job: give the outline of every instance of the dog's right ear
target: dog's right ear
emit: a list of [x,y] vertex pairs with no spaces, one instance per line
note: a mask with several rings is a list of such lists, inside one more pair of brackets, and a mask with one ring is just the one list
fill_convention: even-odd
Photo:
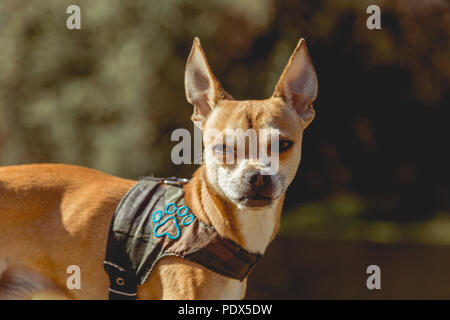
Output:
[[217,104],[222,99],[233,99],[231,95],[224,90],[212,71],[207,61],[206,56],[200,45],[200,40],[196,37],[194,40],[192,48],[186,64],[185,77],[185,89],[188,102],[194,106],[194,112],[192,116],[192,121],[201,129],[204,122],[209,113]]

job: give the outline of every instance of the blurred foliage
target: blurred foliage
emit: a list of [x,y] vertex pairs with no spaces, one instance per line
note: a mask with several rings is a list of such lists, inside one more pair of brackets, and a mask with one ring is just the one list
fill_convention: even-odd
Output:
[[[190,122],[191,109],[184,97],[183,79],[185,63],[194,34],[206,39],[219,38],[215,52],[228,56],[222,65],[216,64],[219,73],[234,56],[244,54],[243,49],[251,43],[268,19],[268,1],[215,1],[202,3],[194,1],[78,1],[82,16],[82,30],[70,31],[65,26],[67,6],[73,1],[11,1],[0,3],[0,41],[2,48],[0,55],[0,163],[7,164],[38,162],[60,162],[81,164],[124,176],[135,177],[153,172],[161,175],[190,174],[194,166],[176,167],[170,163],[170,133],[177,127],[193,128]],[[230,24],[243,29],[237,37],[227,32]],[[228,50],[222,48],[229,42]]]
[[344,194],[331,197],[325,200],[307,203],[287,210],[281,226],[280,233],[284,235],[293,236],[312,237],[322,239],[336,239],[358,241],[367,241],[381,243],[403,242],[408,243],[450,244],[450,215],[440,211],[434,218],[424,222],[420,221],[397,222],[385,221],[367,221],[364,217],[364,213],[368,208],[369,204],[366,199],[354,194]]
[[[302,164],[287,197],[288,215],[300,222],[298,230],[315,221],[337,222],[350,236],[354,231],[344,228],[348,221],[369,223],[383,234],[389,233],[382,221],[410,222],[426,220],[440,212],[450,212],[450,197],[447,110],[449,106],[450,50],[450,12],[446,1],[403,0],[399,1],[279,0],[226,0],[200,1],[178,0],[152,1],[136,0],[130,1],[108,0],[84,1],[49,0],[42,1],[2,0],[0,7],[0,165],[42,162],[59,162],[83,165],[130,178],[151,174],[159,176],[190,176],[197,166],[191,165],[176,166],[170,162],[170,150],[177,143],[170,141],[171,132],[179,126],[193,130],[190,120],[191,108],[184,98],[184,66],[194,36],[199,36],[214,71],[224,86],[237,99],[262,99],[270,95],[280,74],[299,38],[305,37],[319,77],[319,95],[316,103],[317,117],[305,134]],[[366,29],[366,7],[371,4],[379,4],[382,14],[382,30]],[[65,25],[67,8],[71,3],[81,6],[82,30],[68,30]],[[332,200],[346,198],[343,203]]]

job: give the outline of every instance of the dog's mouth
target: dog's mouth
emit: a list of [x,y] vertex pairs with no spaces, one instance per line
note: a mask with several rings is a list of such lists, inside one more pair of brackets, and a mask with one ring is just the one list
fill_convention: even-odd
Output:
[[269,197],[261,195],[254,195],[252,196],[245,196],[239,199],[239,204],[246,207],[255,208],[262,207],[266,207],[270,205],[272,201],[272,197]]

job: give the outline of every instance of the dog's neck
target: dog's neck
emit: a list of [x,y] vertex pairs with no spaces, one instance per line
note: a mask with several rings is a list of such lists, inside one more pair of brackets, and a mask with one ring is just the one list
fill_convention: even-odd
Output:
[[185,187],[185,199],[187,204],[201,221],[214,227],[219,234],[223,237],[231,239],[250,252],[263,254],[271,240],[273,239],[278,230],[281,217],[281,212],[284,196],[277,199],[271,207],[264,208],[255,210],[246,208],[240,208],[220,197],[214,189],[208,182],[206,176],[206,171],[203,165],[194,173],[193,177]]

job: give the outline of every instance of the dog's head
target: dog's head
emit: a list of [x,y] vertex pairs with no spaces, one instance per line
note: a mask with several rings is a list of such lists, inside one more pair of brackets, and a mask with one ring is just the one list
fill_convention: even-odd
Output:
[[317,94],[317,77],[308,52],[304,39],[300,40],[282,74],[271,97],[264,100],[234,100],[230,94],[225,91],[211,70],[198,39],[196,37],[186,66],[185,83],[187,99],[194,107],[192,121],[203,130],[204,160],[208,182],[214,187],[216,191],[240,208],[260,208],[269,206],[284,193],[294,177],[300,162],[303,130],[311,123],[315,114],[312,104]]

